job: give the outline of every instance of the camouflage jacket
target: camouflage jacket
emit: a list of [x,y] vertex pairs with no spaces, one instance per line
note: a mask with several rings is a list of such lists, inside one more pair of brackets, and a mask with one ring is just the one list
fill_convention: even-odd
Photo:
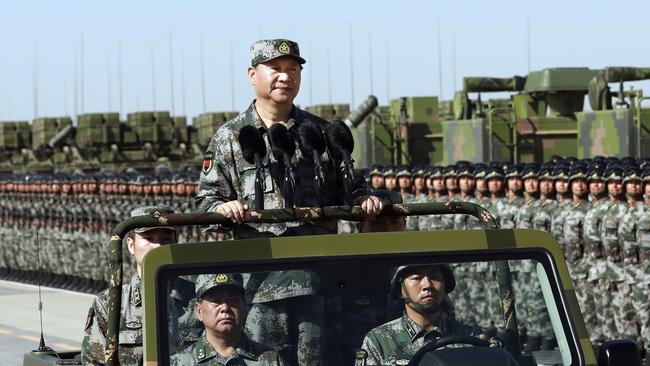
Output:
[[216,366],[237,365],[260,366],[278,366],[286,364],[282,360],[277,352],[269,347],[248,339],[243,332],[242,336],[234,354],[228,357],[222,356],[210,345],[204,331],[197,342],[189,346],[182,351],[172,356],[170,361],[170,365],[175,366],[188,366],[197,365]]
[[455,334],[477,336],[481,333],[479,328],[466,325],[449,318],[447,314],[443,312],[438,325],[431,330],[426,330],[409,318],[405,313],[399,318],[384,324],[369,331],[363,341],[362,348],[366,353],[366,365],[405,365],[422,346],[440,337]]
[[585,214],[583,226],[583,237],[585,244],[585,255],[590,258],[598,258],[602,257],[602,241],[600,233],[602,222],[609,207],[609,201],[605,198],[603,198],[598,200],[592,201],[592,204]]
[[515,228],[515,222],[516,216],[521,207],[524,205],[525,201],[523,197],[512,194],[502,199],[503,209],[499,210],[500,222],[500,227],[503,229],[510,229]]
[[[122,287],[122,304],[120,324],[118,354],[119,361],[121,366],[142,365],[143,355],[142,344],[143,340],[142,333],[142,303],[140,293],[141,282],[139,275],[133,275],[129,284]],[[108,289],[95,296],[87,317],[81,349],[81,357],[83,365],[104,365],[108,314]]]
[[[238,140],[240,128],[249,125],[266,129],[255,108],[254,100],[248,109],[218,129],[208,146],[199,184],[199,192],[196,198],[198,210],[205,212],[214,212],[220,204],[234,200],[238,200],[254,208],[256,166],[245,160]],[[312,158],[304,158],[299,148],[292,159],[297,169],[294,196],[296,207],[312,207],[319,206],[319,201],[324,206],[343,204],[341,192],[342,182],[337,170],[326,151],[321,156],[324,173],[324,184],[320,195],[316,194],[314,180],[315,165]],[[234,238],[238,239],[264,236],[289,235],[328,234],[337,233],[337,220],[320,220],[317,225],[310,223],[256,224],[232,225]],[[268,134],[263,134],[268,153],[263,159],[264,185],[264,209],[284,208],[284,198],[281,192],[281,184],[284,174],[271,152]],[[322,127],[326,126],[328,122],[314,115],[294,107],[286,127],[291,130],[296,130],[301,123],[310,121]],[[352,194],[355,199],[368,194],[365,181],[358,175]],[[228,228],[219,227],[220,231]]]
[[[442,215],[419,215],[418,218],[418,226],[420,231],[431,231],[442,230],[444,229],[442,219]],[[443,203],[448,201],[448,197],[444,196],[437,198],[431,196],[427,198],[424,202],[432,202]]]
[[559,202],[553,213],[551,220],[551,233],[559,243],[565,253],[566,253],[566,244],[564,241],[564,236],[563,232],[564,228],[564,222],[570,210],[571,205],[572,201],[568,199],[561,202]]
[[[441,221],[442,227],[442,229],[446,230],[450,230],[454,229],[455,215],[436,215],[439,216]],[[460,200],[460,194],[457,194],[453,196],[448,196],[445,202],[459,202]]]
[[[562,233],[564,237],[563,241],[566,246],[566,250],[565,255],[570,263],[574,264],[582,258],[584,254],[584,245],[583,232],[584,218],[587,211],[590,207],[590,203],[587,201],[583,201],[579,202],[572,202],[567,208],[567,213],[564,221]],[[586,275],[586,271],[582,265],[579,270],[575,266],[571,266],[577,275],[581,276]]]
[[557,201],[549,199],[544,199],[546,200],[540,201],[537,212],[534,215],[532,223],[532,228],[538,230],[546,231],[551,233],[552,215],[557,206]]
[[[470,215],[453,215],[454,219],[454,229],[458,230],[473,229],[483,229],[482,223],[476,218]],[[459,196],[459,200],[465,202],[469,202],[479,204],[479,199],[474,196],[470,196],[464,199]]]
[[629,206],[622,218],[618,227],[617,234],[623,260],[626,265],[635,265],[639,264],[638,255],[639,257],[639,248],[636,236],[637,232],[637,227],[641,217],[648,214],[645,206],[643,202],[637,202],[633,206]]
[[[406,216],[406,231],[419,231],[419,221],[418,216]],[[402,195],[403,203],[408,203],[423,202],[420,197],[416,197],[414,194],[408,193]]]
[[642,264],[650,262],[650,213],[650,205],[646,200],[645,206],[646,214],[640,216],[637,225],[636,237],[639,248],[640,264],[641,262],[644,272],[641,278],[646,285],[650,285],[650,267]]
[[601,238],[606,257],[609,261],[620,262],[622,258],[621,257],[620,249],[618,241],[618,227],[621,219],[627,210],[627,204],[623,202],[618,202],[610,205],[603,219],[601,227]]
[[517,212],[515,219],[515,227],[524,229],[528,229],[533,228],[533,220],[541,205],[541,202],[533,197],[526,197],[522,205]]

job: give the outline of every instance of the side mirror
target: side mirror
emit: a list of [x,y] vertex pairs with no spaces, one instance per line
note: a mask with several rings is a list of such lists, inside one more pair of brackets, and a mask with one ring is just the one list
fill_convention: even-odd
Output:
[[641,359],[640,352],[635,342],[628,339],[622,340],[605,341],[600,347],[598,353],[598,366],[611,366],[628,365],[641,366]]

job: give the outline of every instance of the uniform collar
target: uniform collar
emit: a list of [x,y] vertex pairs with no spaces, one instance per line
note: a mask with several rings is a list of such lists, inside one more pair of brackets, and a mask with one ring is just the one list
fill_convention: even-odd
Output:
[[130,283],[130,300],[131,304],[138,306],[142,305],[141,304],[141,281],[140,277],[136,272],[132,277]]
[[[247,113],[250,113],[256,127],[262,127],[267,128],[263,121],[256,109],[255,105],[256,99],[254,99],[251,104]],[[286,128],[289,129],[295,125],[293,121],[297,121],[298,119],[297,113],[298,109],[293,105],[291,111],[289,115],[289,119],[285,125]]]
[[245,358],[253,361],[257,361],[259,357],[253,346],[252,341],[251,343],[243,332],[234,354],[226,358],[218,353],[211,345],[208,341],[205,330],[197,341],[193,350],[194,356],[198,363],[211,358],[215,358],[221,364],[226,364],[228,360],[235,358]]
[[414,342],[421,338],[435,339],[445,335],[447,326],[447,317],[445,312],[442,312],[437,326],[430,330],[426,330],[414,321],[407,316],[405,311],[402,316],[401,320],[403,327],[408,334],[412,342]]

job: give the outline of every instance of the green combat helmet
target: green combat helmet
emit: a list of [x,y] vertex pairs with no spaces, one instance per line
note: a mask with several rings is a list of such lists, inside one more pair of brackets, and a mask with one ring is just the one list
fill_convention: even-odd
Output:
[[[391,279],[391,291],[390,293],[393,298],[397,300],[401,299],[400,291],[402,283],[405,277],[405,273],[410,269],[424,267],[428,265],[408,265],[406,266],[401,266],[396,269]],[[445,287],[445,293],[447,294],[451,293],[454,289],[456,285],[455,277],[451,268],[448,264],[435,264],[431,266],[436,266],[440,268],[442,272],[444,277]]]

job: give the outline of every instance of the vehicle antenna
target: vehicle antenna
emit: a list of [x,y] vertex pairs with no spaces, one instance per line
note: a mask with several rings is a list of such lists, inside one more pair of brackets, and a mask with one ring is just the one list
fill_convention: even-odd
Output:
[[438,67],[439,89],[439,97],[441,101],[443,98],[443,92],[442,71],[442,61],[441,40],[441,30],[440,21],[438,21],[438,27],[437,31],[438,35]]
[[169,54],[170,76],[170,82],[171,104],[171,108],[170,108],[172,117],[175,113],[174,112],[175,107],[174,84],[174,77],[173,54],[173,35],[172,30],[170,30],[169,35]]
[[526,18],[527,38],[527,62],[528,72],[532,71],[531,70],[531,58],[530,45],[531,41],[530,32],[530,18],[528,17]]
[[112,96],[111,81],[112,77],[111,70],[111,56],[109,51],[107,58],[107,84],[108,104],[108,110],[112,112]]
[[[351,101],[350,105],[353,109],[355,105],[354,98],[354,65],[353,56],[354,52],[353,41],[353,35],[352,24],[350,24],[349,29],[349,36],[350,58],[350,83]],[[328,51],[328,71],[329,69],[329,49]],[[330,104],[331,102],[331,96],[330,98]]]
[[43,321],[42,312],[43,308],[42,303],[41,280],[41,271],[40,250],[39,233],[37,229],[36,234],[37,258],[37,269],[38,301],[38,306],[40,325],[40,339],[38,349],[33,352],[42,352],[53,353],[59,358],[58,354],[51,348],[45,345],[45,342],[43,332]]
[[123,112],[123,97],[122,74],[122,47],[121,38],[119,38],[118,41],[118,78],[119,100],[119,112],[120,120]]
[[230,56],[229,54],[230,66],[230,85],[231,91],[230,89],[231,95],[231,111],[235,111],[235,92],[234,75],[233,54],[233,45],[231,40],[229,47]]
[[204,60],[204,56],[203,37],[201,36],[199,40],[200,61],[201,85],[202,103],[203,111],[205,114],[206,110],[206,98],[205,79]]
[[38,98],[39,100],[38,89],[39,84],[38,77],[38,52],[39,50],[38,41],[39,40],[35,41],[34,55],[32,59],[32,71],[33,93],[33,102],[34,118],[38,118],[39,113],[38,110]]
[[368,41],[369,47],[368,45],[369,53],[369,73],[370,93],[368,94],[373,94],[374,90],[373,73],[373,62],[372,57],[373,59],[372,52],[372,34],[370,30],[368,33]]
[[84,102],[84,86],[85,88],[84,75],[84,35],[82,31],[80,39],[80,50],[81,48],[80,55],[80,103],[81,113],[85,113]]
[[[313,67],[309,67],[308,69],[309,75],[308,73],[309,79],[309,84],[308,82],[309,88],[309,106],[313,105],[313,77],[312,73]],[[308,47],[309,57],[310,60],[313,60],[312,54],[311,39],[308,43]]]
[[150,48],[151,60],[151,68],[152,88],[152,96],[153,110],[156,110],[156,93],[155,72],[155,63],[154,52],[154,48],[153,43]]
[[456,86],[457,88],[456,81],[456,37],[455,28],[452,33],[452,68],[453,88],[453,92],[456,92]]
[[386,78],[386,102],[390,102],[390,79],[389,48],[389,44],[388,39],[385,39],[385,64],[386,70],[385,68]]
[[330,50],[328,46],[327,51],[327,69],[328,89],[328,100],[329,104],[332,104],[332,96],[331,77],[331,73],[330,54]]

